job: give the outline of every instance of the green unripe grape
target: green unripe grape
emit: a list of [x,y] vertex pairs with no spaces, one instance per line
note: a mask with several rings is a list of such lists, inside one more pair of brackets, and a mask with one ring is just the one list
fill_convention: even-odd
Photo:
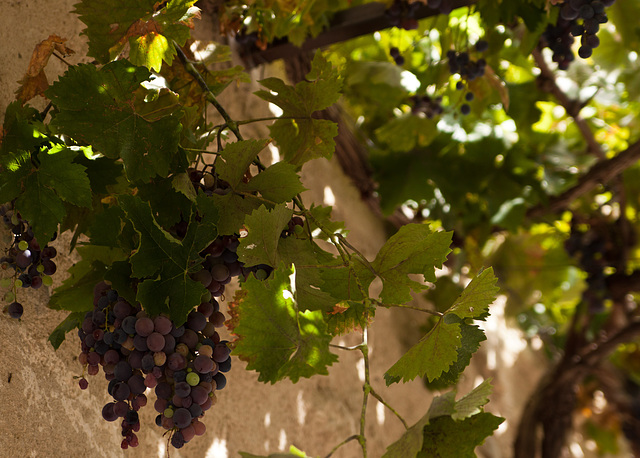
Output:
[[172,418],[172,417],[174,413],[173,409],[169,408],[166,408],[163,413],[163,415],[167,418]]
[[202,294],[201,299],[201,303],[208,302],[211,300],[212,296],[210,291],[209,290],[205,290],[205,293]]
[[263,269],[258,269],[255,273],[255,277],[259,280],[265,280],[267,277],[268,276],[266,271]]
[[7,288],[11,286],[12,280],[11,278],[2,278],[4,279],[0,279],[0,287],[5,288]]
[[23,283],[21,280],[17,279],[16,279],[14,284],[17,288],[22,287]]
[[28,242],[23,240],[18,243],[18,248],[22,251],[26,250],[29,246]]
[[15,299],[15,295],[11,290],[4,295],[4,301],[9,302],[13,302]]
[[302,235],[304,231],[304,229],[302,226],[298,225],[294,225],[294,233],[297,235]]
[[44,266],[41,264],[39,264],[36,269],[38,271],[36,272],[42,273],[44,270]]
[[14,226],[18,224],[19,222],[19,220],[16,214],[13,214],[11,218],[11,222]]
[[200,379],[198,374],[194,372],[191,372],[187,374],[186,378],[186,382],[191,386],[196,386],[200,383]]
[[190,368],[188,368],[185,370],[189,373],[193,371],[193,369],[189,367]]
[[46,275],[43,275],[42,278],[43,285],[47,286],[51,286],[53,283],[53,281],[51,277]]

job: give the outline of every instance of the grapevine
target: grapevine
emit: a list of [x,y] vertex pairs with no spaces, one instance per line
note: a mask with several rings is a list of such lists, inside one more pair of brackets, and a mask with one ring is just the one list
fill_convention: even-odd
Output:
[[[195,0],[143,1],[107,0],[102,4],[81,0],[72,11],[83,24],[88,55],[73,56],[85,43],[52,35],[37,44],[0,131],[0,179],[2,331],[22,338],[43,312],[29,303],[48,296],[48,313],[61,315],[48,339],[53,348],[74,347],[75,375],[61,374],[83,406],[96,394],[109,396],[85,414],[116,427],[120,448],[148,450],[147,431],[160,431],[166,445],[189,453],[211,436],[222,437],[212,423],[233,424],[216,402],[233,403],[244,368],[266,385],[330,375],[343,354],[356,351],[362,395],[348,416],[354,427],[312,454],[352,453],[356,446],[363,457],[469,456],[506,421],[486,410],[493,387],[465,370],[488,337],[491,351],[505,344],[490,318],[496,297],[528,340],[546,351],[548,371],[522,412],[519,426],[509,421],[516,457],[560,456],[573,429],[596,441],[598,429],[619,425],[612,434],[634,441],[634,404],[611,387],[633,393],[638,347],[630,344],[640,333],[637,309],[637,163],[637,38],[625,22],[627,12],[640,11],[636,5],[608,0],[531,1],[445,0],[214,2],[196,6]],[[386,234],[375,249],[364,249],[335,214],[353,217],[329,183],[313,184],[317,166],[335,157]],[[414,311],[424,318],[403,325],[403,349],[382,369],[370,335],[384,308],[395,318]],[[382,387],[409,382],[442,392],[412,421]],[[287,80],[266,69],[250,95],[221,97],[254,78],[235,62],[254,68],[285,53]],[[202,13],[216,25],[228,47],[191,37]],[[391,412],[395,437],[371,441],[373,401],[380,426],[386,428],[383,412]],[[242,119],[230,105],[240,103],[272,112]],[[10,360],[7,384],[23,383],[28,369],[19,373]],[[611,50],[619,47],[629,69],[615,71]],[[142,423],[145,406],[155,409],[155,428]],[[50,60],[64,66],[63,74],[49,82]],[[306,193],[308,186],[323,187],[323,205]],[[593,412],[587,425],[571,423],[582,412]],[[597,418],[606,397],[611,423]],[[24,388],[44,391],[33,376]],[[291,445],[290,455],[308,456]]]

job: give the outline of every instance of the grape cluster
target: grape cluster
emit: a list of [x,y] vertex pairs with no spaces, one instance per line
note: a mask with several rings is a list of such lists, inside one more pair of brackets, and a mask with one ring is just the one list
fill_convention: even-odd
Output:
[[416,115],[420,113],[424,113],[427,118],[431,119],[443,113],[443,108],[441,104],[442,100],[442,97],[437,97],[433,98],[428,95],[417,96],[419,95],[414,95],[409,98],[412,104],[412,109],[411,107],[412,114]]
[[542,44],[550,48],[553,53],[553,61],[558,63],[559,69],[566,70],[575,57],[571,49],[576,37],[581,37],[581,45],[578,50],[578,55],[582,58],[587,58],[591,56],[594,48],[599,47],[600,41],[597,35],[601,25],[609,21],[604,9],[614,4],[616,0],[566,0],[560,7],[560,13],[556,25],[548,25],[542,37]]
[[420,2],[409,2],[405,0],[394,0],[391,6],[385,10],[385,15],[388,17],[390,25],[395,27],[402,28],[406,30],[413,30],[418,28],[418,22],[415,15],[421,4]]
[[405,61],[404,57],[400,54],[399,48],[395,47],[391,47],[389,51],[389,53],[392,58],[397,66],[403,66],[405,62]]
[[[168,317],[161,315],[152,318],[137,305],[130,304],[106,283],[102,282],[94,287],[94,308],[86,314],[78,333],[81,343],[79,359],[89,375],[97,375],[101,366],[109,383],[108,391],[114,400],[103,407],[101,416],[109,422],[121,418],[122,449],[139,445],[136,433],[140,428],[138,410],[147,404],[146,388],[155,388],[156,400],[154,406],[158,414],[156,424],[171,432],[171,444],[178,449],[195,436],[204,434],[206,427],[199,419],[216,401],[215,391],[223,389],[226,384],[225,374],[231,367],[230,350],[226,342],[221,340],[216,328],[223,325],[224,319],[216,300],[210,297],[189,314],[185,324],[177,327]],[[79,381],[80,388],[87,389],[88,383],[84,376]]]
[[[448,50],[447,55],[450,73],[453,75],[460,74],[461,80],[456,83],[456,90],[464,90],[467,86],[464,81],[472,81],[483,76],[485,73],[487,63],[483,57],[476,60],[471,59],[469,52],[465,51],[460,52],[453,50]],[[486,40],[479,40],[474,44],[475,52],[480,53],[486,52],[490,46]],[[467,115],[471,112],[471,108],[468,103],[464,103],[460,106],[460,110],[463,115]],[[473,100],[475,96],[470,90],[467,90],[464,95],[465,102],[469,102]]]
[[[51,277],[57,269],[54,259],[58,253],[54,247],[46,245],[43,248],[35,237],[32,229],[27,221],[22,219],[20,215],[14,208],[12,203],[0,204],[0,215],[4,224],[13,233],[13,241],[6,253],[0,260],[0,264],[3,270],[11,268],[15,271],[13,283],[15,287],[38,289],[43,285],[49,286],[53,283]],[[8,306],[7,311],[11,317],[20,318],[22,314],[22,307],[19,303],[15,302]],[[56,234],[51,240],[55,240]]]

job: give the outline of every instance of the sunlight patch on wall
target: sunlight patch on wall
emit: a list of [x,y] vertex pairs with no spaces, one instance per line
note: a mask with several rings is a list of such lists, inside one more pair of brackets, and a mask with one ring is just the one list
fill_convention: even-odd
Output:
[[166,455],[166,447],[165,442],[166,442],[164,438],[161,438],[158,443],[157,451],[158,455],[158,458],[164,458]]
[[385,419],[385,405],[380,402],[378,402],[376,406],[376,417],[378,425],[380,426],[384,425]]
[[303,399],[303,392],[301,389],[298,393],[296,401],[297,405],[297,418],[298,422],[300,425],[304,425],[307,413],[306,404]]
[[286,433],[284,429],[281,429],[279,435],[278,450],[280,451],[284,451],[287,444],[287,437]]
[[213,442],[209,448],[206,453],[205,458],[228,458],[228,451],[226,442],[226,439],[214,438]]
[[324,191],[323,203],[328,206],[332,206],[335,205],[336,200],[334,194],[329,186],[325,186],[324,189],[323,193]]
[[265,414],[264,423],[265,427],[269,427],[271,423],[271,416],[270,412],[268,412]]
[[356,365],[356,368],[360,382],[364,382],[365,380],[365,363],[363,358],[362,358],[360,359],[359,359]]

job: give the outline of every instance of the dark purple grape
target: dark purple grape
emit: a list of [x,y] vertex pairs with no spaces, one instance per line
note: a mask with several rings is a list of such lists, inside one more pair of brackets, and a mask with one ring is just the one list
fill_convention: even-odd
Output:
[[23,307],[20,303],[16,302],[12,302],[12,303],[8,305],[6,310],[10,317],[16,319],[20,319],[23,314]]
[[119,361],[116,365],[114,371],[115,378],[120,381],[127,381],[132,375],[132,368],[130,364],[126,361]]
[[162,335],[166,335],[170,333],[173,325],[170,319],[161,315],[154,318],[153,323],[154,321],[154,330]]
[[188,397],[191,392],[191,387],[187,382],[183,381],[182,381],[175,384],[175,393],[178,397],[183,398]]
[[184,428],[188,426],[191,422],[192,418],[191,414],[187,408],[179,408],[175,410],[172,419],[176,427],[180,428]]
[[188,316],[186,325],[190,329],[196,332],[201,331],[205,326],[207,322],[207,318],[201,313],[197,311],[192,311]]
[[158,352],[162,351],[165,345],[165,339],[163,335],[157,332],[152,332],[146,339],[146,343],[149,350],[154,352]]
[[142,336],[147,337],[154,331],[154,322],[150,318],[146,317],[142,317],[136,321],[135,326],[135,331]]
[[183,447],[185,442],[182,434],[180,431],[176,431],[171,437],[171,444],[174,448],[178,449]]
[[216,384],[216,389],[218,390],[222,390],[226,385],[226,378],[223,373],[219,372],[213,376],[213,380],[215,380]]
[[51,276],[52,275],[56,273],[57,267],[54,261],[48,260],[44,260],[43,259],[42,264],[44,268],[43,273],[45,275]]
[[460,108],[461,113],[464,115],[468,115],[471,111],[471,109],[469,105],[467,104],[463,104]]
[[118,401],[122,401],[126,400],[129,396],[131,392],[131,391],[127,383],[123,382],[118,382],[115,386],[114,390],[113,391],[113,397]]
[[110,422],[114,421],[119,417],[115,414],[114,409],[115,403],[111,402],[110,402],[103,407],[102,411],[102,415],[105,420]]
[[205,355],[198,355],[193,362],[195,370],[201,373],[205,373],[209,372],[213,369],[214,365],[213,360],[209,357]]

